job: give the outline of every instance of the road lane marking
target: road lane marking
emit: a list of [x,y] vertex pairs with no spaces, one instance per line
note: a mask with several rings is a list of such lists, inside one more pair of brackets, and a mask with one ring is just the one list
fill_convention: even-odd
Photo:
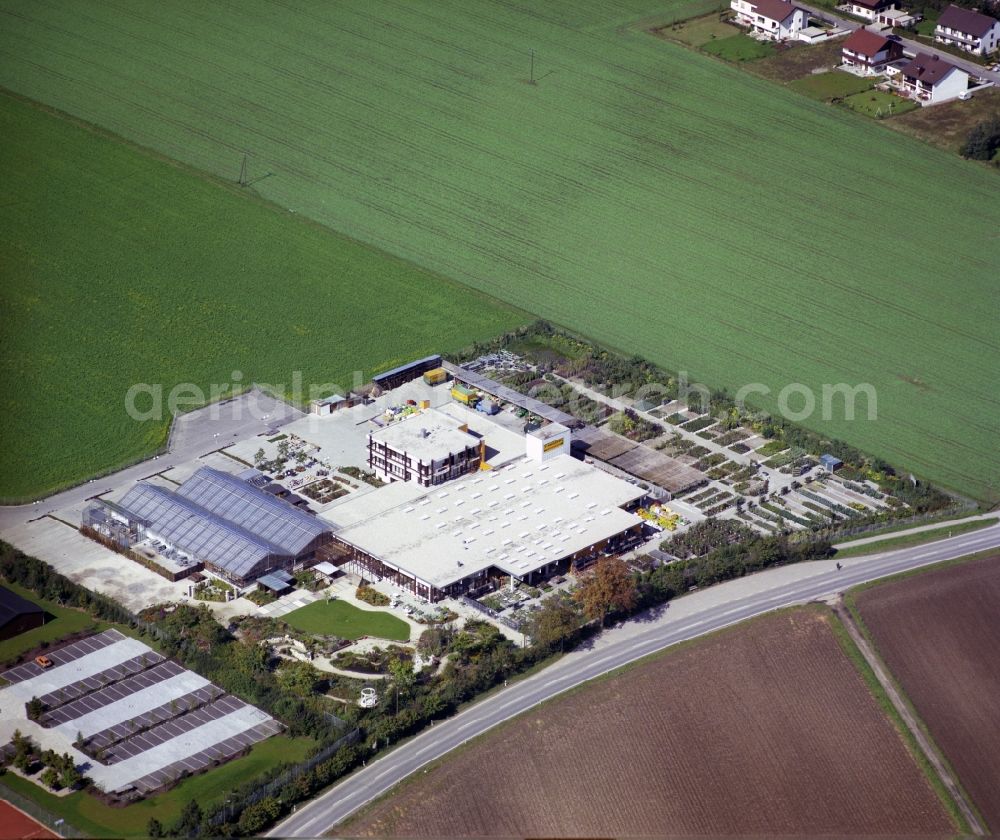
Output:
[[[454,744],[465,743],[504,722],[579,685],[681,642],[721,630],[754,616],[853,587],[861,583],[967,554],[970,546],[996,548],[995,536],[980,531],[969,541],[958,541],[918,554],[894,553],[873,563],[851,564],[852,574],[823,573],[764,590],[771,593],[767,597],[747,596],[726,612],[716,613],[708,606],[700,612],[711,612],[709,617],[697,620],[683,619],[656,627],[636,637],[628,636],[613,642],[597,658],[589,659],[590,651],[577,651],[561,661],[574,671],[553,678],[548,668],[518,684],[526,694],[493,707],[490,696],[476,705],[477,712],[488,712],[491,716],[463,722],[454,728]],[[382,795],[400,781],[430,763],[448,754],[454,745],[443,739],[435,743],[424,745],[409,758],[404,753],[410,744],[403,745],[394,755],[402,774],[397,781],[386,784],[374,784],[387,770],[372,779],[363,771],[358,771],[326,793],[304,806],[299,813],[304,818],[306,809],[324,809],[305,824],[291,818],[271,830],[271,836],[316,836],[315,830],[303,834],[305,828],[323,824],[322,834],[341,823],[363,805]],[[457,733],[475,724],[484,724],[480,732],[467,737],[456,738]],[[369,797],[358,805],[345,808],[344,803],[364,793],[370,793]],[[429,750],[434,753],[419,763],[415,758]],[[645,653],[621,655],[641,647],[647,649]],[[508,714],[499,714],[502,710],[515,705],[519,707]]]

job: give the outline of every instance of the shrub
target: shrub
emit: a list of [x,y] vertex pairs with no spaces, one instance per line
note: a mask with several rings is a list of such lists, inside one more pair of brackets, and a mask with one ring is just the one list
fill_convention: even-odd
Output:
[[991,160],[1000,148],[1000,113],[979,123],[971,129],[960,151],[961,155],[967,159],[982,160]]
[[380,607],[388,606],[391,600],[385,595],[365,584],[361,584],[356,591],[356,597],[360,600],[373,606]]

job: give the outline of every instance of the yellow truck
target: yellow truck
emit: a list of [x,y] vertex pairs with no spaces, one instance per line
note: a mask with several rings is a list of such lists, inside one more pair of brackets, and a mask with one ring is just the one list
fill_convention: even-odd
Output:
[[451,394],[452,398],[473,408],[480,398],[480,395],[475,391],[457,383],[451,387]]

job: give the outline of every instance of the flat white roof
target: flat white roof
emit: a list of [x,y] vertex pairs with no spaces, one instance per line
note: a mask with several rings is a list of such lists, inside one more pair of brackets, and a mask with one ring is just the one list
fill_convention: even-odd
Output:
[[371,432],[370,437],[374,440],[387,445],[394,450],[407,453],[412,459],[427,462],[446,459],[449,455],[460,453],[479,444],[479,437],[461,429],[458,421],[435,409],[426,409],[389,425],[384,428]]
[[567,427],[558,423],[550,423],[530,432],[530,436],[544,440],[548,440],[553,439],[569,431]]
[[486,462],[495,468],[525,455],[525,435],[509,430],[482,412],[477,411],[457,402],[452,402],[438,408],[439,413],[452,418],[459,424],[466,424],[471,432],[486,439]]
[[[358,497],[351,506],[350,517],[356,522],[338,531],[336,537],[438,589],[493,566],[516,576],[523,576],[639,524],[642,519],[620,508],[645,494],[643,490],[567,455],[560,455],[543,464],[522,457],[496,469],[467,476],[427,489],[408,483],[414,494],[390,507],[377,498],[395,485]],[[371,516],[362,516],[365,505],[370,505]],[[336,518],[337,508],[328,512]]]
[[374,490],[352,493],[336,501],[317,516],[339,528],[346,528],[380,515],[411,501],[427,492],[425,488],[415,482],[396,481]]

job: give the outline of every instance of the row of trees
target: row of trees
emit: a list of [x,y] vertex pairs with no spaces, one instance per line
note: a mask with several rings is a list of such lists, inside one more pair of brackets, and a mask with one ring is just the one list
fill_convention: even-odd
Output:
[[636,611],[660,605],[696,587],[702,588],[768,568],[828,557],[834,552],[827,540],[793,540],[778,536],[760,536],[741,543],[728,543],[701,556],[658,566],[646,572],[630,573],[625,563],[616,557],[600,560],[572,597],[555,595],[544,601],[540,610],[534,612],[525,628],[535,645],[550,651],[574,641],[589,621],[604,625],[609,617],[624,618]]
[[[746,544],[729,545],[704,556],[639,573],[631,572],[622,560],[609,557],[598,562],[573,596],[557,595],[547,598],[525,626],[532,644],[518,648],[493,625],[484,621],[468,620],[460,630],[448,625],[428,628],[417,642],[420,653],[448,658],[442,669],[427,667],[417,675],[402,659],[389,664],[389,679],[379,682],[380,703],[372,709],[349,708],[343,715],[360,730],[360,744],[339,748],[331,757],[293,774],[294,778],[274,793],[273,784],[288,767],[275,767],[230,793],[229,802],[206,812],[192,801],[174,825],[164,826],[152,821],[148,827],[151,836],[254,835],[289,811],[295,803],[307,799],[388,746],[425,728],[435,719],[450,715],[462,704],[550,656],[554,651],[571,647],[615,617],[624,617],[677,596],[694,586],[702,587],[767,567],[829,555],[829,543],[792,542],[780,537],[760,537]],[[238,696],[258,705],[287,723],[294,734],[306,734],[318,739],[320,749],[343,736],[342,722],[328,714],[321,675],[308,663],[281,666],[257,640],[241,641],[220,626],[206,606],[182,606],[171,609],[158,608],[143,612],[136,626],[154,629],[163,650]],[[34,572],[38,584],[46,587],[49,574],[58,576],[44,563]]]
[[7,543],[0,540],[0,576],[31,590],[44,599],[66,606],[83,610],[95,618],[135,626],[135,616],[126,608],[114,600],[75,583],[57,572],[45,562],[29,556]]
[[39,751],[33,740],[16,729],[13,734],[11,742],[14,748],[14,753],[11,759],[12,765],[22,772],[28,774],[40,763],[44,768],[39,777],[42,783],[51,789],[56,790],[63,788],[73,789],[82,783],[84,778],[77,768],[74,760],[69,753],[60,754],[50,749]]

